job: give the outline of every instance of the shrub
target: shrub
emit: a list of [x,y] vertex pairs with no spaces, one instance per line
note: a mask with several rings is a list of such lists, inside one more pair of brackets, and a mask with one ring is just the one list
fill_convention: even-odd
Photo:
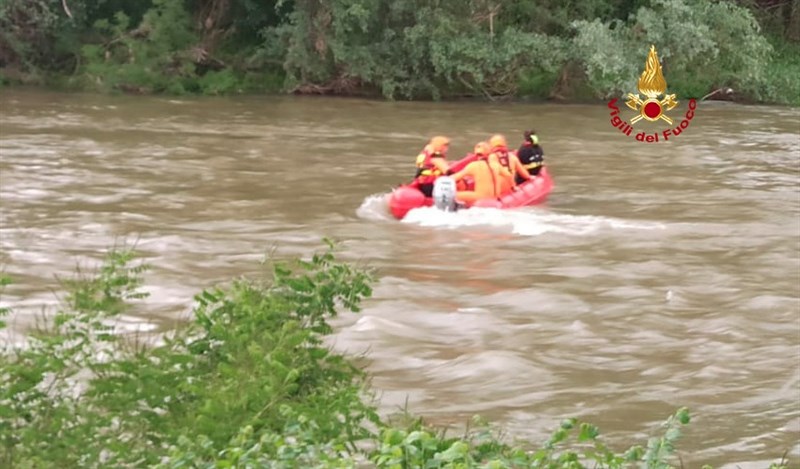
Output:
[[[404,423],[379,420],[364,374],[345,357],[331,352],[323,343],[324,336],[333,332],[328,320],[344,308],[357,313],[361,301],[371,294],[371,273],[335,260],[331,243],[328,250],[303,261],[270,263],[270,276],[264,279],[235,279],[229,286],[208,289],[198,294],[191,322],[151,345],[120,335],[114,322],[148,296],[141,290],[146,264],[136,263],[133,249],[113,249],[96,273],[65,282],[64,302],[42,329],[30,333],[27,347],[8,347],[0,357],[0,466],[13,468],[98,467],[220,468],[227,467],[304,468],[354,468],[369,462],[379,468],[624,468],[633,463],[652,469],[669,468],[682,427],[690,421],[687,409],[680,409],[664,423],[664,434],[618,454],[602,443],[597,426],[567,418],[543,446],[510,444],[483,420],[475,418],[465,435],[450,437],[407,415]],[[0,276],[0,291],[10,281]]]

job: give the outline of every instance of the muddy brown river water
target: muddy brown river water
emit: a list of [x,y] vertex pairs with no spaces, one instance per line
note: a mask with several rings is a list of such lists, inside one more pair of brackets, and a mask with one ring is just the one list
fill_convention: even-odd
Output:
[[[93,266],[113,243],[138,240],[138,250],[154,268],[147,274],[148,306],[124,321],[128,328],[159,332],[175,327],[191,308],[192,296],[206,286],[259,272],[264,253],[276,246],[280,256],[310,255],[327,235],[342,242],[340,258],[377,267],[375,293],[360,315],[345,314],[338,321],[333,347],[352,354],[364,353],[385,413],[403,405],[439,424],[460,425],[477,412],[502,425],[512,436],[543,442],[563,417],[576,416],[597,424],[613,447],[621,449],[657,433],[659,423],[680,406],[688,406],[695,416],[679,446],[686,468],[708,463],[723,467],[764,468],[788,450],[793,465],[800,461],[800,109],[701,102],[689,128],[666,143],[639,143],[611,126],[606,105],[384,102],[349,99],[281,97],[179,98],[81,95],[7,89],[0,92],[0,266],[16,280],[1,301],[17,311],[4,340],[21,340],[37,314],[55,302],[56,276],[69,276],[77,264]],[[474,210],[448,215],[420,208],[400,223],[388,214],[385,197],[393,186],[410,178],[416,153],[434,132],[452,137],[452,154],[461,155],[494,132],[504,132],[516,146],[525,127],[537,129],[556,186],[546,205],[516,210]],[[635,128],[659,130],[665,125],[640,122]]]

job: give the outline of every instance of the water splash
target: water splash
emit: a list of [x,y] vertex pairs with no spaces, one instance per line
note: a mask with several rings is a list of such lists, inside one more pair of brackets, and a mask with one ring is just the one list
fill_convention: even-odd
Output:
[[423,226],[456,229],[467,227],[483,226],[502,229],[503,231],[524,236],[536,236],[546,233],[560,233],[578,236],[584,236],[608,230],[645,230],[666,229],[663,224],[655,222],[630,221],[608,217],[581,215],[558,214],[539,208],[530,207],[512,210],[507,209],[477,208],[456,212],[444,212],[432,207],[424,207],[410,211],[401,222]]
[[388,206],[388,198],[389,194],[385,194],[374,194],[366,197],[362,203],[356,211],[356,214],[361,218],[369,220],[391,220],[393,216],[389,213]]

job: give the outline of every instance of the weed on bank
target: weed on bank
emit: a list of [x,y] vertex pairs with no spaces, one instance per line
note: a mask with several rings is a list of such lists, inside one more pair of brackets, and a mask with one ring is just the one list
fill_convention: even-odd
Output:
[[332,243],[327,250],[306,260],[270,263],[264,279],[235,279],[229,286],[207,289],[196,295],[192,318],[183,328],[147,345],[120,333],[115,321],[139,305],[147,295],[142,289],[147,265],[137,261],[131,249],[112,249],[96,273],[65,282],[62,304],[42,327],[28,334],[26,347],[7,345],[0,361],[0,468],[126,467],[193,468],[329,468],[373,467],[384,468],[614,468],[633,467],[664,468],[680,465],[674,447],[690,417],[687,409],[680,409],[665,422],[661,435],[617,454],[600,440],[598,427],[569,418],[540,446],[507,444],[487,423],[476,418],[466,434],[453,437],[426,426],[421,419],[408,419],[400,425],[380,419],[364,373],[347,358],[331,351],[322,340],[333,331],[328,321],[343,310],[358,312],[361,301],[371,295],[372,273],[336,260]]

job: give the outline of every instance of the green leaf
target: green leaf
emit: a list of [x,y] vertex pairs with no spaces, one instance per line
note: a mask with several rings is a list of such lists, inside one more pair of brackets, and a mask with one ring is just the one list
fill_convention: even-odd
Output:
[[665,439],[668,441],[675,441],[680,438],[681,434],[681,432],[679,428],[671,428],[666,431],[665,435]]
[[679,409],[676,415],[677,415],[678,419],[681,424],[686,425],[691,422],[690,421],[690,414],[688,409],[684,407],[684,408]]
[[594,440],[599,434],[599,430],[596,426],[586,423],[581,423],[580,428],[580,433],[578,439],[581,442],[590,440]]
[[560,425],[560,428],[566,430],[571,430],[575,426],[577,422],[577,418],[571,418],[563,420],[562,421]]
[[461,441],[456,441],[446,450],[444,452],[438,453],[434,456],[435,459],[440,460],[446,462],[454,462],[458,460],[463,459],[468,453],[469,448],[467,444]]
[[554,446],[563,441],[567,438],[569,434],[567,430],[559,429],[553,433],[549,440],[549,444]]

